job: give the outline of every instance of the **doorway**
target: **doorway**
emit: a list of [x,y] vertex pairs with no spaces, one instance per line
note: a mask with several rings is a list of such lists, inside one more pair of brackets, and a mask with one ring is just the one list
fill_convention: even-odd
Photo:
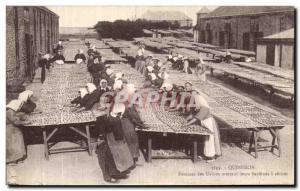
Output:
[[275,45],[273,44],[268,44],[267,46],[266,63],[269,65],[274,66],[275,52]]
[[250,50],[250,33],[243,33],[243,50]]

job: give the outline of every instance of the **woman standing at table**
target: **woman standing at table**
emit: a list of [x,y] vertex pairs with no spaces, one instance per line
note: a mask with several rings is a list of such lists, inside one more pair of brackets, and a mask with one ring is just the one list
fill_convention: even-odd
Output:
[[98,156],[99,164],[102,170],[104,180],[108,182],[115,183],[120,179],[128,178],[128,174],[130,173],[130,168],[134,167],[134,162],[127,144],[125,141],[124,133],[122,127],[121,119],[125,111],[125,105],[120,103],[115,103],[112,110],[104,119],[102,127],[104,128],[104,143],[100,144],[97,148],[97,152]]
[[196,67],[196,71],[195,69],[196,74],[201,81],[206,81],[206,71],[205,67],[204,63],[205,64],[204,60],[200,57],[199,62]]
[[90,66],[89,71],[90,71],[93,78],[93,82],[96,87],[99,87],[100,79],[100,74],[105,68],[104,64],[100,62],[101,58],[102,57],[96,56],[94,59],[94,64]]
[[22,116],[17,115],[23,103],[21,100],[13,100],[6,105],[6,163],[16,163],[25,159],[27,154],[26,153],[26,149],[24,141],[23,134],[20,128],[19,127],[23,125],[30,124],[30,122],[22,121]]
[[130,150],[130,152],[135,162],[137,161],[139,156],[140,156],[139,151],[139,143],[138,136],[135,130],[135,127],[143,127],[142,123],[143,123],[139,116],[137,112],[134,104],[131,104],[131,100],[136,90],[134,84],[127,84],[122,91],[123,91],[123,93],[127,95],[128,99],[127,104],[128,102],[129,107],[126,107],[125,112],[122,118],[121,119],[122,127],[126,141]]
[[206,102],[205,98],[198,93],[193,92],[192,95],[191,100],[189,104],[194,104],[194,107],[190,108],[190,114],[187,118],[187,126],[197,123],[211,131],[213,134],[209,135],[205,137],[204,146],[204,155],[206,158],[208,163],[209,162],[214,160],[218,157],[221,156],[221,144],[219,130],[216,122],[210,112],[210,108],[207,101]]

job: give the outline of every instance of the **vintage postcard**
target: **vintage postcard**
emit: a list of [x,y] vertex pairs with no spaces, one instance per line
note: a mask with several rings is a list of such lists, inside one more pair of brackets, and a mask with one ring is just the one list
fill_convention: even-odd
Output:
[[295,127],[294,122],[295,108],[294,71],[296,63],[295,6],[214,6],[196,5],[192,6],[6,6],[6,184],[11,185],[91,185],[95,186],[152,185],[295,185]]

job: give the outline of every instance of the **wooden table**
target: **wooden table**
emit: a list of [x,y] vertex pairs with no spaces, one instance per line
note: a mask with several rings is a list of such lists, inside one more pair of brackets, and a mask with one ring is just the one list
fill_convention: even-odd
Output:
[[[78,96],[78,92],[79,88],[85,87],[89,80],[89,75],[86,69],[86,65],[78,64],[66,64],[55,66],[48,74],[40,92],[33,92],[39,98],[36,104],[44,112],[40,114],[29,114],[28,119],[31,123],[27,128],[41,128],[43,137],[45,158],[48,160],[50,154],[69,151],[78,151],[87,150],[91,156],[90,129],[90,124],[96,120],[96,118],[91,111],[83,111],[79,113],[74,113],[71,107],[67,107],[71,100]],[[62,129],[68,129],[82,136],[87,142],[87,147],[75,147],[69,148],[51,149],[56,143],[51,143],[51,139]],[[78,45],[76,49],[80,48],[85,45]],[[70,46],[66,46],[65,49],[68,50]]]
[[[49,155],[59,153],[69,152],[73,152],[86,151],[86,149],[91,157],[92,153],[92,150],[90,132],[90,123],[78,123],[76,124],[62,124],[56,125],[56,124],[45,126],[38,126],[41,128],[42,132],[43,141],[44,147],[44,155],[47,161],[48,159],[49,161]],[[55,134],[65,128],[66,128],[76,133],[84,138],[87,142],[87,146],[69,147],[60,148],[54,149],[50,149],[57,143],[51,143],[50,140]],[[80,130],[81,128],[82,130],[81,125],[84,127],[84,131]],[[33,127],[31,126],[26,126],[29,127]]]
[[263,87],[268,90],[269,90],[270,96],[270,100],[271,100],[274,93],[276,93],[281,94],[286,96],[290,96],[291,101],[293,102],[294,98],[294,81],[285,78],[279,77],[270,73],[268,73],[244,67],[242,67],[236,64],[220,63],[203,63],[203,65],[210,69],[212,76],[214,70],[218,70],[224,72],[224,74],[233,76],[236,79],[242,79],[246,80],[250,82],[254,85],[259,85]]
[[[288,125],[292,125],[293,123],[275,114],[269,112],[263,109],[258,106],[244,100],[239,96],[235,95],[225,88],[213,83],[209,82],[199,82],[199,80],[192,75],[188,75],[172,69],[170,67],[169,72],[171,81],[179,85],[184,85],[185,81],[189,81],[193,83],[193,87],[198,91],[205,97],[208,102],[210,106],[212,115],[219,121],[225,124],[228,128],[233,129],[245,129],[251,132],[251,136],[249,150],[250,155],[253,151],[256,159],[258,157],[258,153],[261,148],[271,148],[272,153],[277,148],[279,152],[278,157],[281,153],[280,136],[279,130]],[[264,131],[268,132],[272,135],[271,145],[263,147],[258,147],[258,141],[259,135]]]

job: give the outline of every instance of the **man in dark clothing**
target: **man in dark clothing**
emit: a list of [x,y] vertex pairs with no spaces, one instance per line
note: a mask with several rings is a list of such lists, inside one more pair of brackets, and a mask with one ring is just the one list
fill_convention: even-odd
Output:
[[38,62],[39,67],[41,67],[41,83],[44,83],[45,79],[46,72],[45,68],[46,70],[46,66],[49,61],[47,58],[48,58],[46,53],[46,55],[44,55],[41,53],[39,53],[40,57],[39,61]]

